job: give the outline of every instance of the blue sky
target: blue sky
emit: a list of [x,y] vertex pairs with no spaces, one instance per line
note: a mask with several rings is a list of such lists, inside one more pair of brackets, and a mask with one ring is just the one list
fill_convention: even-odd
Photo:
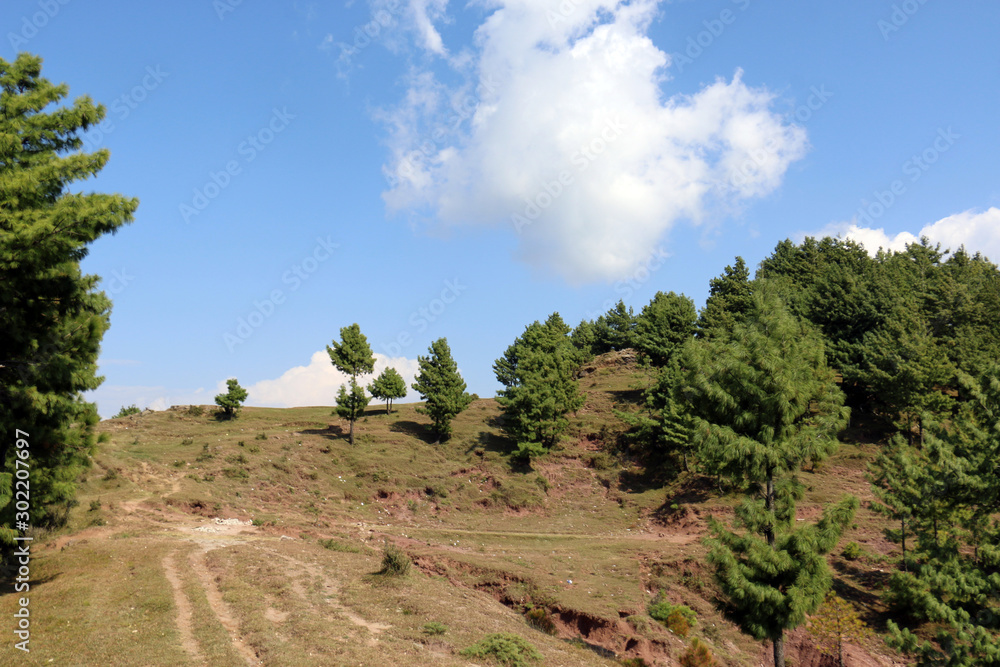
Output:
[[570,324],[597,316],[620,298],[638,311],[658,290],[684,292],[702,306],[710,280],[739,254],[753,267],[783,239],[823,233],[851,235],[871,247],[896,247],[923,233],[947,247],[965,246],[1000,258],[1000,125],[996,121],[1000,81],[1000,5],[986,0],[816,3],[739,0],[616,3],[608,0],[449,3],[445,0],[378,0],[331,3],[188,0],[152,3],[11,0],[0,8],[5,60],[27,50],[44,57],[43,75],[108,106],[107,122],[87,135],[87,148],[109,147],[112,158],[100,177],[79,187],[136,196],[141,202],[134,224],[94,244],[83,270],[101,275],[115,305],[100,357],[105,384],[91,396],[104,417],[131,403],[162,409],[172,404],[209,403],[229,376],[250,388],[250,405],[332,405],[339,381],[323,350],[342,327],[358,321],[383,365],[394,365],[409,377],[432,340],[446,336],[471,391],[491,397],[497,388],[490,365],[528,323],[558,310]]

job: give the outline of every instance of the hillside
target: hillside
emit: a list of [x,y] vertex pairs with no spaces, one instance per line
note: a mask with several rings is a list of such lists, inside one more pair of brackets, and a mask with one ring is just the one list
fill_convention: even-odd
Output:
[[[713,579],[704,562],[707,515],[729,516],[736,497],[719,497],[709,480],[687,474],[666,483],[615,455],[616,434],[623,429],[610,408],[632,409],[650,378],[626,356],[610,353],[584,369],[579,384],[588,397],[559,449],[529,468],[511,467],[495,421],[499,413],[493,399],[479,399],[455,420],[453,438],[440,446],[428,443],[427,421],[410,403],[389,414],[373,403],[357,428],[357,445],[348,446],[343,425],[327,407],[284,409],[247,408],[236,422],[216,421],[211,409],[182,407],[102,422],[98,430],[109,435],[84,480],[66,530],[36,537],[32,565],[32,649],[23,664],[92,665],[489,665],[458,653],[491,632],[511,632],[528,640],[541,652],[545,666],[612,665],[639,658],[649,665],[676,665],[692,637],[702,638],[724,665],[766,665],[766,648],[738,632],[713,606]],[[882,520],[865,508],[869,493],[863,470],[875,451],[855,429],[835,457],[816,470],[803,473],[810,490],[797,511],[801,520],[817,517],[823,505],[849,492],[862,498],[862,510],[843,541],[861,544],[861,558],[830,557],[837,589],[878,632],[886,622],[877,595],[898,552],[881,537]],[[658,596],[694,609],[698,620],[685,640],[648,616],[647,605]],[[385,542],[397,544],[415,563],[409,574],[399,579],[378,574]],[[836,664],[820,655],[802,628],[790,636],[789,655],[801,667]],[[900,665],[878,641],[850,649],[849,665]],[[17,603],[13,594],[0,597],[0,613],[11,617]],[[444,633],[429,632],[428,623],[446,626]]]

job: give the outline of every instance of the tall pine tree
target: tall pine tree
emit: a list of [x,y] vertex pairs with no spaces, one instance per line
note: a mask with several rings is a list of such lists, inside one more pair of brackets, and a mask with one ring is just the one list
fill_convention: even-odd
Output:
[[[81,192],[79,183],[97,175],[110,158],[107,150],[83,154],[80,133],[104,119],[105,109],[82,96],[69,105],[55,107],[69,94],[66,84],[55,86],[41,76],[41,58],[21,53],[13,63],[0,59],[0,434],[0,545],[12,545],[14,520],[34,526],[56,526],[63,522],[73,501],[77,476],[87,465],[95,444],[96,405],[82,400],[82,393],[97,388],[104,379],[96,375],[100,341],[109,324],[111,301],[98,289],[99,277],[81,273],[80,264],[92,242],[132,221],[138,200],[117,195]],[[15,513],[12,493],[15,453],[30,454],[31,503],[29,511]],[[14,448],[19,439],[25,447]]]
[[363,415],[369,399],[362,387],[358,385],[357,379],[359,375],[373,373],[375,359],[366,337],[361,333],[359,324],[355,323],[348,327],[344,327],[340,330],[341,342],[333,341],[333,345],[326,348],[332,364],[340,371],[350,376],[350,391],[342,385],[338,394],[336,414],[349,421],[349,443],[354,445],[354,428],[356,420]]
[[858,501],[850,497],[827,509],[818,524],[795,528],[795,506],[804,488],[795,475],[806,460],[820,460],[834,450],[837,431],[846,423],[847,411],[831,370],[826,366],[822,342],[810,326],[789,314],[773,286],[765,282],[755,285],[749,307],[729,333],[721,330],[687,345],[682,363],[686,371],[683,391],[694,417],[694,434],[703,463],[748,494],[735,512],[742,533],[711,519],[710,560],[727,603],[727,611],[743,630],[758,639],[772,641],[775,667],[784,667],[784,630],[797,627],[822,601],[831,581],[823,555],[832,549],[855,513]]
[[452,357],[446,338],[441,338],[431,343],[428,357],[418,356],[419,371],[412,386],[421,396],[425,402],[424,406],[417,408],[417,411],[430,417],[437,444],[451,436],[451,422],[455,416],[464,411],[474,398],[465,391],[466,384],[459,373],[457,364]]

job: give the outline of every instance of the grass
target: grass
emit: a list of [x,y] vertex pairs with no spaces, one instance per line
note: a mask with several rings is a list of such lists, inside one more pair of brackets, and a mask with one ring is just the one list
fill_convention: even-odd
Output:
[[[245,408],[237,421],[216,421],[211,410],[166,411],[102,422],[98,429],[112,439],[97,452],[65,531],[38,542],[32,568],[33,641],[29,664],[184,664],[189,659],[180,647],[174,593],[161,564],[168,553],[182,566],[198,556],[235,623],[236,636],[267,664],[323,664],[466,665],[459,653],[489,634],[506,633],[530,638],[548,666],[617,664],[585,646],[575,646],[544,633],[586,636],[587,624],[598,619],[666,647],[675,662],[685,648],[678,638],[645,614],[654,598],[693,609],[699,621],[689,631],[709,645],[722,665],[753,665],[761,646],[737,631],[713,606],[714,584],[704,562],[705,516],[730,517],[736,497],[715,495],[704,481],[689,475],[663,483],[638,483],[646,473],[613,448],[619,431],[610,408],[633,409],[637,388],[649,380],[642,370],[602,368],[580,381],[587,397],[559,447],[527,468],[512,465],[496,422],[499,411],[493,400],[479,399],[455,419],[452,439],[433,446],[426,419],[412,404],[399,405],[390,416],[374,405],[356,425],[357,445],[346,443],[347,424],[330,415],[330,407],[279,409]],[[802,473],[808,488],[799,516],[812,519],[826,503],[849,491],[867,498],[864,467],[876,450],[864,444],[846,446],[817,472]],[[893,550],[881,537],[883,519],[864,508],[843,543],[856,542],[866,557],[853,562],[833,557],[835,575],[873,619],[882,614],[867,567]],[[196,641],[207,664],[243,664],[201,576],[184,566],[179,569]],[[382,544],[401,550],[412,569],[406,577],[371,577],[384,566]],[[253,522],[225,533],[195,532],[194,527],[214,529],[213,516]],[[0,615],[13,612],[14,597],[0,597]],[[434,622],[448,629],[445,634],[426,631]]]

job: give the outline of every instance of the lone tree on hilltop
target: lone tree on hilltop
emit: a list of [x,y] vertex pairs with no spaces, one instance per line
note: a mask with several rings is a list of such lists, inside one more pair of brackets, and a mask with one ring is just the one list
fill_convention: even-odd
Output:
[[373,397],[377,399],[386,401],[386,414],[390,413],[392,401],[398,398],[402,398],[406,396],[407,390],[405,381],[393,367],[387,367],[368,388]]
[[[118,195],[87,192],[78,183],[98,175],[110,158],[107,149],[84,154],[80,134],[105,118],[105,108],[84,95],[68,105],[58,106],[68,95],[67,85],[55,85],[40,76],[42,59],[22,52],[12,63],[0,58],[0,434],[0,555],[8,555],[16,536],[15,521],[40,528],[62,525],[73,502],[79,473],[89,465],[96,441],[94,426],[99,420],[95,404],[82,399],[83,393],[97,388],[104,379],[96,374],[100,342],[110,323],[111,300],[98,288],[99,276],[82,274],[80,264],[92,242],[132,221],[139,200]],[[16,510],[14,502],[14,456],[30,447],[30,509]]]
[[349,438],[350,445],[354,445],[354,425],[357,418],[363,415],[369,399],[357,382],[358,375],[373,373],[375,360],[367,339],[361,332],[358,323],[340,329],[341,342],[333,341],[333,345],[326,348],[333,364],[340,371],[350,376],[350,391],[342,385],[338,394],[336,415],[348,419],[350,425]]
[[225,419],[234,419],[238,417],[242,404],[246,399],[248,395],[247,390],[240,386],[236,378],[231,378],[227,380],[228,393],[221,393],[215,396],[215,402],[222,410],[222,414]]
[[427,414],[432,420],[436,443],[451,436],[451,420],[472,402],[473,397],[465,392],[466,384],[459,373],[446,339],[440,338],[431,344],[428,357],[418,356],[419,371],[412,386],[426,402],[424,406],[416,409],[422,414]]

